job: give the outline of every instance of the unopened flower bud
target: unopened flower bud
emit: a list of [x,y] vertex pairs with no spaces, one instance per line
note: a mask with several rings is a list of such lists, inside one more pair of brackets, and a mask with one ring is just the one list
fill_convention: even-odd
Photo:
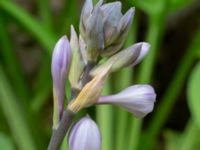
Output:
[[117,35],[118,31],[118,25],[122,16],[123,16],[121,12],[121,2],[117,1],[118,2],[113,2],[105,4],[101,6],[101,9],[103,13],[104,25],[104,37],[105,47],[106,47],[114,42],[115,39],[117,38],[118,34]]
[[80,49],[79,42],[79,40],[73,26],[71,26],[71,34],[70,45],[72,52],[72,58],[70,67],[69,76],[69,80],[71,84],[71,87],[76,89],[80,89],[79,85],[78,84],[80,77],[83,72],[85,65]]
[[80,23],[80,33],[84,40],[87,46],[87,60],[93,62],[95,62],[99,54],[100,50],[102,50],[104,47],[103,28],[103,19],[102,12],[100,8],[103,2],[104,1],[100,0],[94,8],[92,6],[92,1],[90,0],[86,0],[85,4],[82,11]]
[[[110,56],[114,54],[121,49],[125,41],[129,30],[131,26],[134,14],[134,8],[130,8],[125,14],[124,16],[120,15],[120,13],[115,14],[117,10],[113,11],[114,14],[116,19],[110,27],[107,24],[108,32],[109,33],[106,32],[103,34],[108,35],[106,34],[111,35],[109,32],[112,32],[111,28],[110,30],[109,28],[113,27],[111,26],[116,26],[117,28],[118,29],[114,31],[114,29],[112,31],[116,33],[113,33],[114,37],[108,36],[106,36],[112,40],[108,40],[111,41],[108,46],[107,44],[106,47],[101,52],[101,56]],[[115,8],[120,10],[118,11],[121,11],[121,7],[120,7]],[[116,2],[112,5],[117,5],[117,2]],[[113,24],[116,24],[116,22],[118,23],[117,26]],[[105,28],[104,31],[107,31]],[[107,40],[107,39],[105,39],[106,42]],[[108,20],[107,22],[109,22]],[[106,27],[105,25],[104,27]]]
[[113,104],[121,107],[126,109],[130,112],[133,113],[134,116],[139,117],[143,117],[149,113],[153,110],[154,104],[156,97],[156,95],[154,89],[149,85],[135,85],[129,87],[117,94],[113,95],[100,97],[98,101],[98,104]]
[[54,103],[54,117],[53,123],[54,121],[54,127],[55,127],[61,118],[63,111],[64,106],[65,88],[66,81],[70,63],[70,59],[71,55],[70,45],[66,36],[61,37],[59,40],[56,44],[53,52],[52,59],[51,69],[53,81],[53,85]]
[[108,75],[112,64],[110,66],[106,66],[108,67],[103,69],[105,70],[101,70],[103,71],[97,75],[89,82],[85,85],[75,100],[71,101],[72,102],[68,105],[68,109],[75,113],[76,113],[83,108],[89,107],[90,106],[94,104],[95,104],[99,97],[101,93],[106,79]]
[[87,116],[83,118],[74,125],[70,133],[68,142],[69,148],[69,150],[100,150],[101,148],[101,136],[100,131],[98,127],[94,121],[88,116]]
[[138,43],[131,46],[126,49],[121,51],[109,58],[106,62],[101,65],[100,65],[92,70],[91,70],[90,74],[93,76],[94,76],[103,70],[103,69],[111,64],[113,64],[110,71],[113,72],[125,67],[132,66],[133,66],[140,62],[146,54],[147,54],[150,47],[151,46],[147,43],[143,42],[139,43]]
[[87,49],[86,44],[83,39],[81,35],[79,35],[79,41],[80,51],[82,55],[84,63],[85,63],[86,66],[88,62],[87,63],[87,58],[86,47]]

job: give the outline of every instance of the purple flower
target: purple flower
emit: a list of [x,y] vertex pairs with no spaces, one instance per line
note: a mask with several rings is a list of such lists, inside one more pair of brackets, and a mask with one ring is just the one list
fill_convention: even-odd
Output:
[[154,89],[149,85],[135,85],[129,87],[117,94],[108,96],[104,96],[100,97],[97,103],[100,104],[113,104],[122,107],[126,109],[130,112],[133,113],[134,116],[139,117],[143,117],[149,113],[153,110],[154,104],[156,97],[156,95]]
[[99,129],[95,122],[88,116],[87,116],[83,118],[75,124],[70,133],[69,138],[68,144],[69,146],[69,150],[100,150],[101,148],[101,137]]
[[71,53],[70,46],[69,42],[66,36],[62,36],[56,44],[53,53],[52,58],[51,71],[53,80],[54,102],[54,118],[57,118],[58,120],[56,122],[61,118],[63,110],[64,104],[65,89],[65,85],[69,68],[70,62]]

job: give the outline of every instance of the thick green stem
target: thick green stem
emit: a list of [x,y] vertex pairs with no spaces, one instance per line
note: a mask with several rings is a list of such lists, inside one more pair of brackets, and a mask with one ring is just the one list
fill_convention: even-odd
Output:
[[[118,109],[116,115],[117,113],[116,120],[117,118],[116,131],[116,150],[120,150],[123,149],[126,142],[125,138],[127,134],[127,130],[128,116],[129,112],[127,112],[124,110]],[[132,81],[132,68],[129,68],[121,71],[117,74],[116,75],[117,78],[115,78],[114,86],[114,90],[117,92],[118,92],[124,88],[125,88],[130,85],[130,84]],[[118,81],[118,82],[115,81],[119,80]]]
[[[102,137],[102,150],[112,150],[113,148],[113,144],[112,138],[113,140],[112,134],[113,120],[112,122],[113,116],[112,106],[108,105],[103,106],[103,105],[101,106],[97,106],[96,109],[96,115],[97,121],[101,131]],[[110,79],[108,78],[107,82],[103,91],[103,94],[106,95],[110,94],[111,90],[111,88]]]

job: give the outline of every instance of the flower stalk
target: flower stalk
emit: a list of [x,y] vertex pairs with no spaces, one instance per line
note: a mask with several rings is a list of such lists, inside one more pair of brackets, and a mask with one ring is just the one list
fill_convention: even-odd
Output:
[[[144,117],[153,110],[156,95],[154,89],[149,85],[134,85],[129,87],[114,95],[102,96],[102,90],[105,85],[107,77],[113,72],[121,69],[125,67],[133,67],[141,61],[149,51],[150,46],[147,42],[142,42],[134,44],[128,48],[122,49],[124,42],[131,25],[134,14],[134,8],[130,8],[124,15],[121,12],[121,2],[114,2],[106,4],[103,4],[103,0],[100,0],[94,7],[91,0],[86,0],[82,12],[80,22],[80,33],[79,37],[71,25],[71,38],[69,43],[66,36],[63,36],[56,45],[53,53],[52,62],[52,68],[54,103],[54,114],[53,119],[54,121],[52,138],[49,144],[48,150],[57,150],[71,125],[73,121],[73,119],[80,110],[98,104],[113,104],[124,108],[135,116],[138,117]],[[79,128],[83,130],[81,125],[79,123],[72,132],[73,136],[70,139],[70,150],[72,150],[76,147],[81,147],[77,143],[75,137],[82,136],[86,138],[92,139],[95,134],[90,134],[89,128],[86,130],[89,134],[84,134]],[[64,106],[65,94],[65,85],[68,78],[71,84],[72,96],[66,107]],[[101,145],[97,141],[98,145],[86,143],[80,143],[86,146],[89,149],[100,149]],[[96,128],[96,125],[88,118],[80,120],[81,124],[86,121],[86,125],[90,124],[91,126]],[[102,64],[99,60],[103,57],[107,57],[106,62]],[[73,132],[75,130],[79,133]],[[96,134],[96,131],[92,132]],[[83,141],[88,139],[82,139]]]

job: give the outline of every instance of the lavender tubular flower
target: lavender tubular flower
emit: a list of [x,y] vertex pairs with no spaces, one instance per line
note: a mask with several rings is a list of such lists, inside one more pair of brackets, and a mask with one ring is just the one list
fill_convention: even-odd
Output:
[[65,88],[65,85],[69,68],[70,63],[70,59],[71,55],[70,45],[66,36],[62,36],[56,44],[53,52],[52,59],[51,70],[53,81],[53,85],[54,103],[53,128],[57,128],[56,127],[62,115],[64,107]]
[[87,116],[87,117],[82,118],[79,122],[75,124],[75,125],[72,129],[70,133],[68,142],[69,148],[69,150],[100,150],[101,148],[101,137],[100,132],[96,124],[91,118]]
[[149,113],[153,110],[154,104],[156,97],[156,95],[154,89],[149,85],[135,85],[129,87],[117,94],[108,96],[104,96],[100,97],[97,103],[98,104],[113,104],[121,107],[126,109],[130,112],[133,113],[134,116],[139,117],[143,117]]
[[138,43],[131,46],[126,49],[121,51],[109,58],[106,62],[101,65],[100,65],[92,70],[90,74],[93,76],[100,73],[105,67],[111,64],[113,64],[111,68],[111,72],[114,72],[122,68],[132,66],[132,67],[139,63],[145,56],[148,53],[150,46],[148,43],[142,42],[140,43]]

